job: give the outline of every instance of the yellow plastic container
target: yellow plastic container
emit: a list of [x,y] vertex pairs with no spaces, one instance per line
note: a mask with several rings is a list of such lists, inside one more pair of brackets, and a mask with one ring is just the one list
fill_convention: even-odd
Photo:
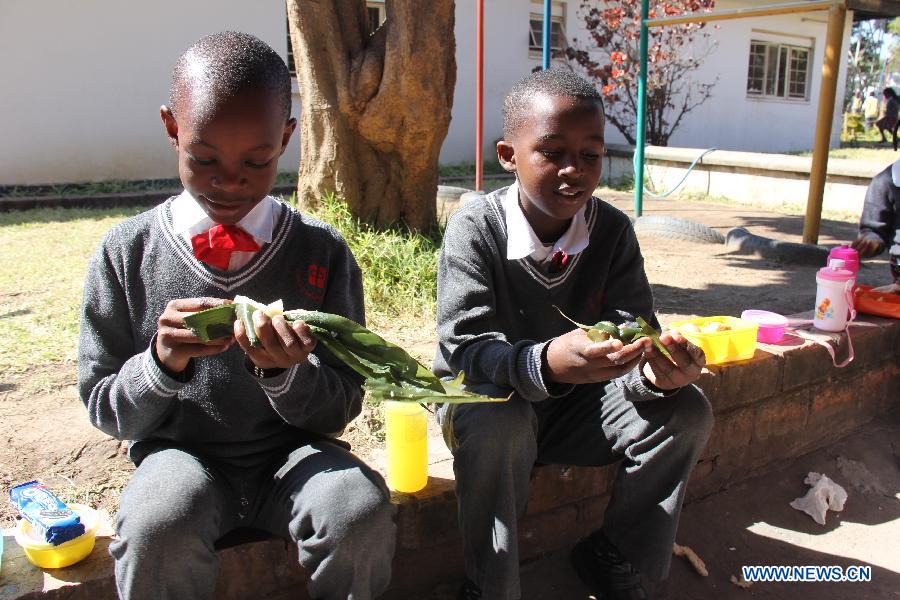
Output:
[[24,518],[19,521],[15,534],[16,541],[23,550],[30,562],[41,568],[62,568],[76,563],[88,556],[93,549],[97,530],[99,526],[99,518],[95,510],[87,506],[73,503],[66,505],[78,514],[85,527],[85,533],[76,538],[55,546],[45,542]]
[[386,439],[387,469],[387,484],[391,490],[407,493],[419,491],[426,486],[428,477],[428,467],[426,411],[420,404],[412,402],[384,401]]
[[[684,337],[704,350],[707,364],[718,364],[752,358],[756,349],[758,325],[757,323],[729,316],[713,316],[679,321],[669,324],[669,329],[679,330]],[[683,330],[683,325],[692,324],[700,328],[711,323],[718,323],[729,326],[729,330],[706,333],[701,333]]]

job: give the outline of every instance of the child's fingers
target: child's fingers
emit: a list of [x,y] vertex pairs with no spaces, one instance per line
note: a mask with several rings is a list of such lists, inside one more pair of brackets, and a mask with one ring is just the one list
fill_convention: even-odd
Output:
[[617,352],[623,348],[622,341],[611,339],[601,342],[594,342],[590,343],[582,349],[582,354],[585,359],[592,360],[608,356],[609,354]]
[[306,353],[311,353],[315,348],[317,344],[317,340],[306,323],[302,321],[295,321],[292,325],[294,331],[298,337]]

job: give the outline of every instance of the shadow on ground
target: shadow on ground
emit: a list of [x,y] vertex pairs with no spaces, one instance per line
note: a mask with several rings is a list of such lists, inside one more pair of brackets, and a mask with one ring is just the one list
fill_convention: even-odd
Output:
[[[818,600],[856,600],[900,598],[900,446],[900,411],[887,418],[879,419],[829,447],[800,457],[774,471],[684,506],[677,542],[691,547],[705,561],[710,576],[701,578],[683,558],[674,558],[668,581],[647,587],[654,600],[746,600],[753,597],[775,600],[813,599]],[[863,583],[755,583],[747,590],[730,583],[730,576],[740,574],[741,567],[753,565],[871,566],[873,580]],[[521,571],[524,600],[587,599],[591,597],[568,564],[568,548],[523,565]],[[809,471],[823,472],[847,489],[849,496],[843,513],[828,513],[825,527],[816,524],[810,517],[789,507],[788,502],[808,491],[803,479]],[[838,455],[865,464],[877,485],[888,493],[864,492],[853,486],[837,465]],[[453,598],[435,594],[434,599]]]

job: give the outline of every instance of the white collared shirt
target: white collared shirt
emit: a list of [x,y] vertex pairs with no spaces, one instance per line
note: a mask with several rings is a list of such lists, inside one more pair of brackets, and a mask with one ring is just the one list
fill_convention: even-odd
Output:
[[502,203],[505,213],[505,219],[508,236],[507,245],[507,260],[516,260],[529,256],[539,263],[550,259],[556,251],[560,250],[571,256],[583,251],[589,245],[589,233],[585,217],[585,205],[580,209],[572,219],[567,231],[552,245],[544,245],[535,233],[520,206],[518,200],[518,183],[516,180],[508,189]]
[[[192,236],[207,231],[216,224],[205,212],[189,192],[185,190],[171,203],[171,209],[173,228],[176,233],[183,236],[190,246]],[[272,241],[273,234],[279,212],[279,202],[270,196],[266,196],[241,220],[236,224],[252,236],[260,247]],[[227,271],[234,271],[244,266],[255,256],[256,252],[234,251],[231,256]]]

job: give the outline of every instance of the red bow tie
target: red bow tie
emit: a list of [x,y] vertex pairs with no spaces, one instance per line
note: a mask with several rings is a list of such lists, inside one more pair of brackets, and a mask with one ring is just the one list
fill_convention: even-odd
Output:
[[567,253],[561,250],[558,250],[551,256],[549,268],[550,273],[556,273],[561,271],[565,268],[569,261],[570,257]]
[[259,251],[260,247],[251,235],[239,227],[231,225],[219,225],[214,226],[206,232],[195,235],[191,238],[192,245],[195,256],[200,260],[221,270],[227,270],[229,265],[232,252],[236,251],[251,252]]

